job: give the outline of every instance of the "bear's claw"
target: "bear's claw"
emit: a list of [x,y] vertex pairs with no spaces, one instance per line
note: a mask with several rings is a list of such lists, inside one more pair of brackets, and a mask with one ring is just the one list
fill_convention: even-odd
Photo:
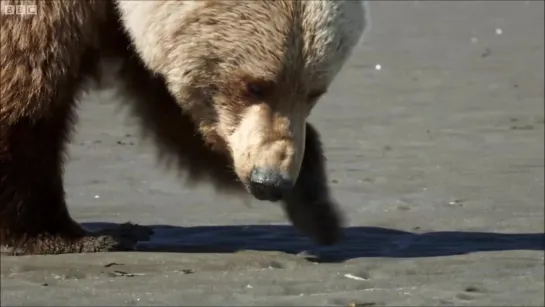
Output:
[[126,223],[114,228],[110,228],[94,232],[88,232],[83,237],[77,238],[69,238],[57,235],[44,234],[34,238],[27,238],[12,246],[2,246],[2,253],[13,255],[48,254],[87,253],[122,251],[134,251],[138,242],[148,240],[153,232],[149,227],[142,226]]

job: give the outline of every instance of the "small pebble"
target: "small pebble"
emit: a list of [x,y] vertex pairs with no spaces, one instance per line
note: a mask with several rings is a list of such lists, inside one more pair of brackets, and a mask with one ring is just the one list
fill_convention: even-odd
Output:
[[461,203],[465,200],[460,199],[456,199],[451,201],[450,200],[449,205],[461,205]]
[[94,197],[95,199],[99,199],[101,197],[99,195],[95,195]]
[[360,280],[362,281],[366,279],[364,278],[350,274],[344,274],[344,277],[346,277],[350,279],[356,280]]
[[377,70],[381,70],[381,68],[382,68],[380,64],[376,64],[378,65],[375,65],[375,69]]
[[503,33],[502,29],[498,28],[495,30],[495,32],[497,35],[501,35]]

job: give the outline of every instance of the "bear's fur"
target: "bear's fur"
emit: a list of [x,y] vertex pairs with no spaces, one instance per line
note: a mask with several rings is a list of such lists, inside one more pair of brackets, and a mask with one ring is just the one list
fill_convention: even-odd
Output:
[[75,101],[84,89],[86,79],[98,78],[100,61],[108,57],[123,59],[119,77],[127,104],[140,121],[143,134],[153,137],[161,158],[176,162],[176,168],[187,172],[192,181],[210,181],[217,187],[244,193],[247,178],[253,167],[273,167],[295,179],[295,186],[281,198],[288,216],[296,228],[323,244],[332,244],[340,238],[341,219],[328,190],[324,159],[318,133],[306,120],[312,108],[340,70],[368,24],[364,5],[358,1],[111,1],[103,0],[39,1],[9,0],[1,4],[37,4],[37,15],[23,16],[1,14],[0,79],[0,243],[19,253],[61,253],[105,251],[131,248],[135,238],[124,238],[117,233],[88,233],[70,217],[65,201],[62,176],[65,148],[75,117]]

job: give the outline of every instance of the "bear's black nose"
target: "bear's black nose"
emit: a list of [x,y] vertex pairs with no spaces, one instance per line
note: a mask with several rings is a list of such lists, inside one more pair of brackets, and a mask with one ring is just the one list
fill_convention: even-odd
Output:
[[251,173],[249,179],[249,189],[251,194],[259,200],[276,201],[280,200],[283,194],[293,188],[294,182],[281,173],[273,170],[257,168],[254,168]]

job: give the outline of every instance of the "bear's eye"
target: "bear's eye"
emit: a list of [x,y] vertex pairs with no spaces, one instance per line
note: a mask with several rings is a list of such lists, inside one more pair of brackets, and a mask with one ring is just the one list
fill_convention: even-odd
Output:
[[258,98],[262,97],[263,96],[265,91],[263,86],[262,86],[259,84],[253,83],[249,83],[247,86],[247,90],[250,95],[255,97]]
[[248,82],[246,85],[246,91],[247,95],[254,99],[256,99],[261,100],[266,98],[266,97],[269,93],[271,89],[271,84],[267,82],[263,82],[257,81],[255,82]]

